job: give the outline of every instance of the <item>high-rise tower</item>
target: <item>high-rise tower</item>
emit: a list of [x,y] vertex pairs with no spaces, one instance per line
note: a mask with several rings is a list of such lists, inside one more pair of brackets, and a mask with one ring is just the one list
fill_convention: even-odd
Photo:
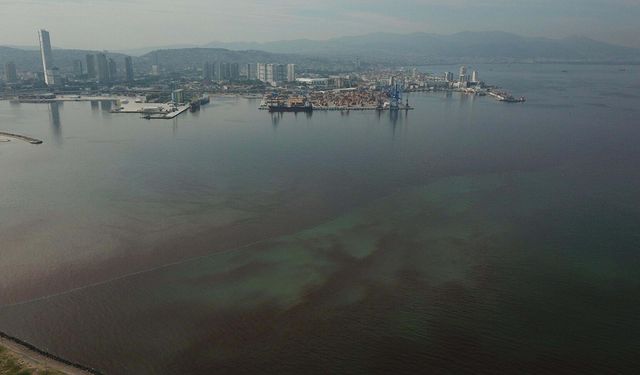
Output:
[[56,84],[56,69],[53,62],[52,51],[49,32],[45,30],[39,30],[38,32],[40,47],[45,82],[48,86],[52,86]]
[[4,73],[5,81],[8,82],[16,82],[17,80],[17,75],[16,66],[14,62],[9,62],[5,64],[4,69]]
[[125,60],[125,67],[126,79],[129,83],[130,82],[134,81],[134,77],[133,62],[131,57],[126,55]]
[[479,82],[479,76],[477,71],[475,69],[472,73],[471,80],[471,82],[475,83]]
[[109,64],[106,55],[103,53],[98,53],[96,56],[97,78],[99,83],[108,83],[110,79],[109,74]]
[[467,69],[464,65],[460,67],[459,74],[459,82],[462,83],[466,82],[467,81],[467,77],[466,72],[467,74]]
[[295,82],[296,78],[296,65],[294,64],[287,64],[287,81],[290,82]]
[[97,75],[96,70],[96,60],[95,55],[91,54],[87,54],[86,57],[86,61],[87,73],[90,79],[91,78],[96,78]]

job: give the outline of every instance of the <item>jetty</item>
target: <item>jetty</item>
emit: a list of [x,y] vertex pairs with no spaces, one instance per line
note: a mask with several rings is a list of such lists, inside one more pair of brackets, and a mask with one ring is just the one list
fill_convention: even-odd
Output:
[[0,136],[2,136],[17,139],[22,140],[31,144],[42,144],[43,142],[44,141],[38,139],[22,135],[12,133],[4,132],[0,132]]
[[[413,110],[416,108],[409,106],[403,105],[398,107],[393,107],[385,106],[387,107],[369,106],[357,106],[353,107],[337,106],[314,106],[312,111],[383,111],[406,110]],[[268,106],[260,106],[259,109],[262,110],[269,110]]]
[[151,120],[152,119],[172,119],[185,112],[190,109],[190,105],[182,105],[180,106],[174,107],[166,111],[161,110],[159,111],[130,111],[132,112],[118,111],[113,113],[138,113],[142,114],[142,118]]
[[497,99],[498,101],[510,103],[522,103],[526,101],[526,98],[522,97],[516,98],[510,94],[506,92],[496,91],[489,91],[488,94],[493,97]]
[[126,97],[104,96],[71,95],[40,94],[35,94],[33,95],[23,95],[19,96],[14,100],[20,103],[43,103],[66,102],[76,102],[99,101],[104,101],[117,102],[120,100],[126,100]]

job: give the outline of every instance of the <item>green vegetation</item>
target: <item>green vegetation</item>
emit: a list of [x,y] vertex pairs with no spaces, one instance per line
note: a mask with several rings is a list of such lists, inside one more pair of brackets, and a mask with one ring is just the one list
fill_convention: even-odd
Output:
[[0,375],[65,375],[58,371],[44,369],[40,369],[34,366],[31,366],[18,358],[11,353],[4,347],[0,346]]

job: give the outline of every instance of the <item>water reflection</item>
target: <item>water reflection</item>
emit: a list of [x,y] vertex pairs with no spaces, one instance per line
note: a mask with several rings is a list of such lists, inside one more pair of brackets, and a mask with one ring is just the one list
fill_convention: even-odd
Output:
[[57,143],[61,143],[61,131],[60,106],[60,102],[50,102],[49,105],[49,117],[53,136]]
[[278,125],[281,120],[283,116],[283,113],[279,113],[275,112],[273,113],[271,113],[272,126],[274,130],[276,130],[278,126]]
[[398,128],[403,129],[403,127],[406,132],[408,125],[409,110],[389,110],[389,119],[391,124],[392,134],[392,138],[395,139],[396,131]]
[[390,110],[389,112],[389,116],[392,127],[395,134],[395,131],[398,121],[400,115],[399,112],[401,111],[397,110]]
[[105,112],[110,112],[112,108],[112,102],[110,101],[101,101],[100,103],[102,111]]
[[[487,373],[518,372],[516,365],[537,357],[531,371],[554,368],[558,373],[633,372],[635,339],[627,333],[639,331],[638,308],[628,297],[638,290],[637,241],[624,235],[637,233],[638,150],[639,130],[630,125],[636,115],[577,104],[575,109],[527,106],[521,111],[476,97],[475,120],[484,126],[472,126],[458,110],[459,97],[443,103],[441,93],[412,95],[415,112],[395,111],[361,112],[342,117],[336,111],[316,113],[311,127],[288,113],[270,115],[275,126],[285,116],[284,127],[265,136],[268,114],[250,107],[216,104],[197,119],[181,115],[181,142],[166,138],[168,122],[145,122],[134,115],[104,115],[87,124],[87,104],[65,103],[65,132],[79,137],[56,150],[12,147],[20,158],[0,157],[0,170],[12,170],[0,179],[4,202],[29,202],[28,209],[0,210],[2,249],[2,302],[53,295],[21,306],[0,308],[0,325],[9,332],[56,353],[112,373],[203,373],[207,369],[228,368],[247,373],[270,367],[312,372],[327,365],[326,373],[378,368],[398,373],[463,373],[479,367]],[[20,121],[27,134],[39,135],[45,106],[23,105]],[[567,95],[597,95],[588,89],[595,75],[591,74]],[[633,99],[615,98],[596,98],[609,105],[633,106]],[[548,343],[563,342],[569,349],[550,357]],[[34,157],[48,156],[51,150],[57,155],[46,163],[32,163]],[[271,240],[237,251],[239,246],[265,238]],[[576,313],[586,306],[595,307],[576,322]],[[146,269],[157,269],[125,279],[120,276]],[[548,100],[571,103],[571,99],[555,96]],[[524,359],[519,348],[531,348]],[[538,84],[537,74],[525,84]],[[176,261],[182,265],[155,268]],[[547,90],[531,93],[543,98]]]

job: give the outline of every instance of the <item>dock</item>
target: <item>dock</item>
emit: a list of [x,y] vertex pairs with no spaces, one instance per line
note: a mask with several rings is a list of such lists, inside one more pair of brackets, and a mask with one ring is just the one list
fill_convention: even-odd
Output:
[[493,97],[497,99],[498,101],[510,103],[522,103],[526,101],[525,97],[516,98],[512,96],[512,95],[505,92],[499,92],[489,91],[488,94]]
[[23,103],[46,103],[69,102],[80,102],[101,101],[105,101],[116,102],[120,100],[127,99],[122,97],[106,96],[93,96],[71,95],[61,95],[57,96],[50,96],[52,97],[45,96],[37,97],[39,96],[27,97],[19,97],[16,102]]
[[[379,111],[402,110],[414,110],[414,107],[408,106],[399,106],[398,108],[384,107],[383,108],[375,106],[359,106],[355,107],[335,106],[314,106],[312,111]],[[259,109],[262,110],[267,110],[270,109],[266,106],[260,106]]]
[[182,105],[173,108],[173,110],[167,112],[163,111],[151,112],[139,111],[141,110],[133,111],[112,111],[112,113],[135,113],[142,114],[144,119],[172,119],[189,110],[191,105]]
[[41,140],[26,136],[12,133],[4,132],[0,132],[0,136],[2,136],[17,139],[22,140],[31,144],[41,144],[44,142]]

